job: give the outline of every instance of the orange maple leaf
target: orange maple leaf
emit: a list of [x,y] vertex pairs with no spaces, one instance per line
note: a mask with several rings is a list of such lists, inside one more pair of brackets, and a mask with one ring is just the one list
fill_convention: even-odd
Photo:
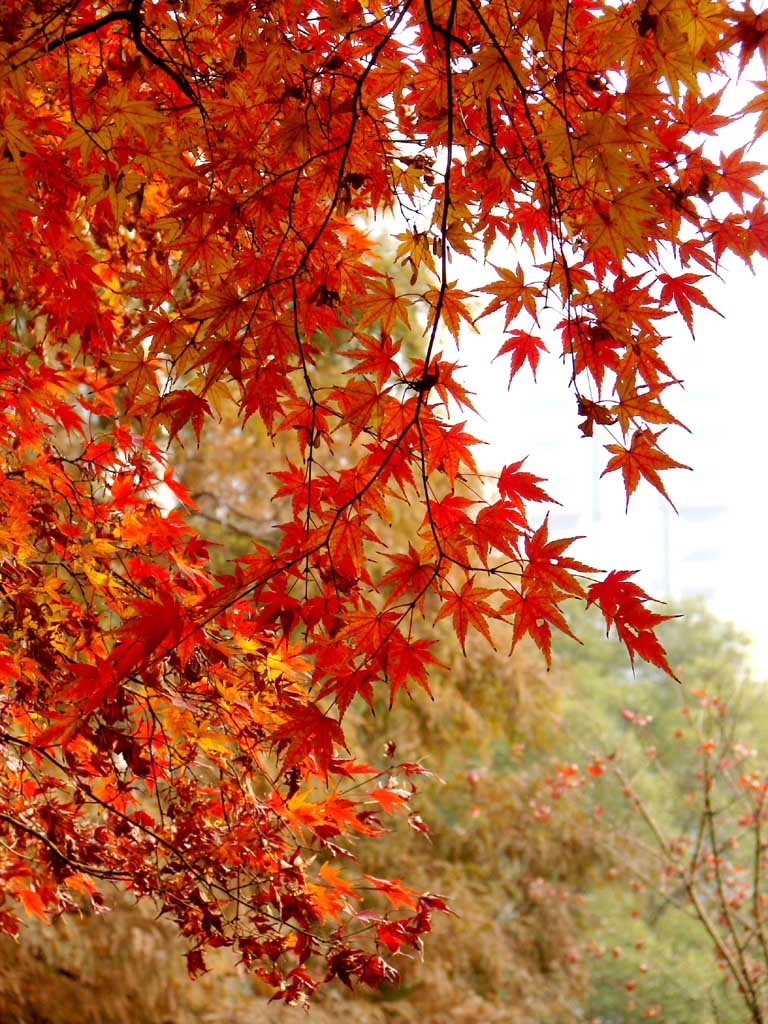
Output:
[[580,537],[561,538],[550,541],[548,534],[548,514],[540,527],[531,535],[526,536],[524,544],[527,561],[522,577],[524,590],[532,585],[536,587],[550,587],[561,592],[581,597],[585,595],[584,587],[574,574],[595,572],[594,568],[564,555],[563,552]]
[[551,667],[551,631],[550,624],[571,637],[576,638],[557,604],[569,596],[549,588],[531,588],[521,591],[514,589],[502,591],[506,599],[499,609],[500,616],[512,616],[513,626],[513,634],[510,650],[510,654],[527,633],[544,655],[548,667]]
[[498,613],[484,599],[494,593],[493,589],[474,587],[474,577],[469,577],[459,591],[448,589],[441,590],[443,604],[435,619],[436,622],[449,616],[453,619],[454,628],[461,644],[462,650],[465,650],[465,642],[468,626],[471,625],[481,633],[492,647],[494,646],[487,620],[498,618]]
[[418,893],[400,884],[400,879],[391,880],[379,878],[371,875],[363,876],[376,890],[380,892],[388,899],[395,909],[403,906],[415,909],[417,905]]
[[356,300],[360,315],[358,322],[359,329],[378,322],[383,333],[389,335],[396,321],[401,322],[405,327],[410,328],[409,309],[411,304],[408,298],[397,293],[392,278],[385,275],[382,280],[378,278],[368,282],[368,292]]
[[393,603],[405,594],[411,594],[417,608],[423,609],[426,591],[437,574],[437,565],[429,561],[423,562],[421,553],[409,542],[407,554],[387,553],[387,559],[395,564],[380,580],[380,587],[391,587],[389,603]]
[[399,376],[400,368],[395,358],[400,350],[400,342],[392,339],[386,331],[382,331],[380,340],[366,335],[357,337],[361,348],[347,350],[345,356],[355,360],[355,365],[344,373],[346,374],[371,375],[375,376],[378,387],[380,390],[390,378]]
[[537,485],[545,479],[520,470],[525,460],[524,458],[503,468],[499,476],[498,487],[500,494],[523,513],[527,502],[545,502],[559,504]]
[[439,314],[454,340],[458,341],[461,321],[463,320],[475,330],[474,323],[465,301],[471,297],[470,293],[456,287],[457,281],[446,282],[444,289],[431,289],[424,293],[424,299],[429,305],[428,324],[432,325],[439,308]]
[[379,804],[386,813],[391,815],[396,812],[407,813],[407,806],[410,795],[409,791],[388,786],[381,786],[369,791],[368,795],[379,803]]
[[619,443],[605,446],[612,455],[601,476],[621,468],[624,481],[626,496],[626,507],[641,478],[648,480],[657,491],[676,509],[668,494],[658,472],[674,468],[689,469],[692,468],[676,461],[661,450],[656,443],[663,430],[655,434],[647,429],[637,429],[633,435],[628,449]]

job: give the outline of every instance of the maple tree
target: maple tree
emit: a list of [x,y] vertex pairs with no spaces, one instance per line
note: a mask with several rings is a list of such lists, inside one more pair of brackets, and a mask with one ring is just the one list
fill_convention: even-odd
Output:
[[[677,378],[662,356],[660,322],[677,311],[690,328],[693,306],[709,306],[700,284],[731,253],[748,263],[768,251],[759,163],[745,158],[749,136],[766,130],[766,89],[734,109],[727,86],[754,56],[768,57],[766,18],[746,4],[704,0],[498,2],[494,0],[274,2],[14,0],[0,13],[0,342],[2,346],[2,615],[1,928],[14,931],[18,906],[43,917],[98,894],[93,881],[107,878],[157,902],[190,941],[189,970],[203,970],[205,947],[229,945],[287,1000],[305,998],[323,978],[379,984],[397,977],[386,957],[419,944],[443,898],[398,881],[346,872],[352,837],[374,837],[407,803],[420,763],[372,767],[347,756],[343,722],[352,699],[429,688],[432,642],[420,623],[448,619],[458,636],[531,638],[549,661],[552,630],[568,633],[567,602],[596,603],[631,655],[670,670],[654,631],[662,619],[627,570],[600,575],[568,553],[573,538],[554,538],[529,510],[552,501],[516,438],[498,481],[480,476],[463,415],[472,402],[443,346],[503,313],[499,354],[513,375],[542,358],[545,310],[554,310],[585,434],[607,430],[607,472],[622,470],[628,499],[642,479],[667,495],[660,473],[680,465],[659,445],[674,416],[662,401]],[[225,407],[295,441],[295,454],[266,486],[291,504],[276,544],[256,543],[223,574],[211,570],[205,541],[184,516],[192,501],[173,473],[170,443],[202,432]],[[392,228],[408,284],[378,268],[372,243],[378,215]],[[421,509],[407,552],[388,546],[388,521],[396,502]],[[485,283],[459,285],[458,258],[483,255]],[[718,154],[708,141],[730,124],[741,125],[740,146]],[[423,339],[414,357],[401,342],[413,330]]]

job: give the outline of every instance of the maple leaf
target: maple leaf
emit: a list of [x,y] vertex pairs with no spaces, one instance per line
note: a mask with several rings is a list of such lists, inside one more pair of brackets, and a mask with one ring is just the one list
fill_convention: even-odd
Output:
[[402,885],[399,879],[392,880],[384,879],[369,875],[363,876],[374,888],[385,896],[396,910],[401,906],[416,909],[418,893]]
[[562,323],[563,355],[572,361],[574,379],[581,373],[586,372],[593,378],[598,388],[598,398],[601,391],[606,371],[619,372],[620,358],[617,350],[622,348],[621,340],[615,337],[607,327],[599,323],[594,323],[586,325],[577,320],[573,321],[568,320]]
[[636,570],[613,570],[606,574],[603,580],[592,584],[589,588],[587,605],[597,604],[604,616],[607,628],[609,628],[615,618],[623,613],[626,608],[650,599],[638,584],[631,582],[631,577],[638,575]]
[[338,392],[338,403],[343,416],[350,429],[351,440],[354,441],[364,431],[373,431],[374,435],[378,433],[385,415],[384,397],[373,382],[367,379],[363,379],[347,386],[343,390]]
[[182,504],[194,510],[198,511],[199,507],[191,497],[188,490],[175,478],[172,470],[169,466],[164,472],[163,477],[163,483],[173,494],[176,499]]
[[463,367],[443,361],[442,366],[441,379],[438,383],[436,388],[448,410],[449,406],[448,397],[460,408],[468,408],[477,414],[477,410],[472,400],[473,392],[469,391],[465,385],[456,376],[456,371],[463,369]]
[[363,541],[362,518],[349,513],[339,516],[330,538],[329,549],[335,571],[351,578],[356,578],[361,575],[363,562]]
[[111,652],[111,666],[115,681],[142,669],[148,659],[160,657],[168,649],[176,646],[184,631],[185,621],[183,610],[172,592],[164,592],[158,601],[141,600],[134,603],[136,613],[117,631],[121,638]]
[[498,351],[496,358],[511,352],[509,384],[527,360],[530,367],[535,381],[541,351],[548,351],[541,338],[521,330],[514,330]]
[[765,12],[756,12],[752,9],[751,4],[746,4],[745,9],[734,13],[736,24],[732,30],[734,39],[740,44],[739,73],[743,72],[755,52],[759,51],[764,65],[768,65],[768,19]]
[[479,289],[496,297],[486,307],[481,315],[486,316],[500,309],[504,309],[505,315],[505,329],[523,308],[536,320],[537,316],[537,300],[540,295],[540,289],[536,286],[526,284],[524,273],[519,264],[514,271],[503,267],[493,266],[501,280],[485,286]]
[[633,664],[635,654],[659,667],[673,678],[677,679],[668,663],[664,649],[653,632],[656,626],[674,617],[651,612],[646,603],[652,600],[631,578],[636,571],[614,571],[608,573],[604,579],[591,585],[587,593],[587,605],[597,604],[603,614],[607,633],[613,625],[621,641],[625,644]]
[[400,261],[403,256],[401,263],[402,267],[410,265],[412,269],[411,284],[415,284],[418,277],[419,268],[423,263],[434,275],[436,271],[428,234],[414,230],[409,233],[402,233],[395,236],[401,243],[395,254],[395,259]]
[[361,315],[357,324],[358,328],[363,328],[370,324],[378,322],[384,335],[389,335],[396,321],[401,323],[407,328],[411,326],[408,314],[410,304],[406,298],[397,294],[392,278],[386,275],[381,279],[375,279],[368,284],[368,292],[356,299],[356,305]]
[[631,421],[640,420],[649,423],[675,424],[683,426],[656,398],[674,382],[655,385],[642,390],[628,381],[618,381],[617,388],[620,400],[617,406],[612,407],[612,422],[618,421],[624,434],[628,434]]
[[312,883],[308,883],[308,889],[312,896],[315,909],[320,920],[332,919],[338,923],[342,918],[342,914],[350,910],[350,898],[360,898],[334,869],[326,864],[320,868],[319,874],[323,881],[320,885]]
[[465,423],[459,423],[447,427],[438,421],[426,420],[422,425],[421,435],[424,443],[427,470],[431,473],[436,470],[444,472],[448,478],[451,488],[453,488],[462,468],[474,474],[478,471],[470,447],[479,443],[477,439],[464,430]]
[[605,425],[611,425],[616,422],[617,417],[613,410],[590,400],[578,395],[577,400],[578,413],[586,419],[578,427],[585,437],[592,437],[594,432],[594,424]]
[[631,629],[628,623],[622,622],[616,622],[617,635],[628,651],[633,667],[636,656],[660,668],[676,681],[680,681],[669,665],[664,647],[652,629]]
[[[471,532],[471,520],[465,510],[476,504],[474,500],[465,498],[460,495],[448,494],[442,500],[430,502],[422,527],[422,535],[435,542],[434,534],[437,534],[438,554],[448,552],[451,556],[460,559],[466,555]],[[435,556],[427,546],[424,551],[428,559],[432,560]]]
[[339,721],[341,723],[347,710],[354,699],[359,696],[372,708],[374,697],[372,674],[368,668],[344,672],[337,672],[331,679],[327,680],[320,692],[320,697],[333,695],[334,703],[338,707]]
[[435,622],[448,616],[452,616],[454,628],[464,651],[467,629],[470,625],[483,635],[490,645],[494,646],[487,620],[499,617],[494,608],[483,599],[494,593],[493,589],[476,587],[471,576],[464,583],[459,591],[452,589],[440,591],[443,602],[442,606],[436,617]]
[[[66,703],[80,703],[81,707],[80,714],[87,717],[109,697],[114,695],[123,672],[119,660],[116,669],[112,663],[98,659],[95,665],[85,664],[77,665],[72,667],[73,682],[60,690],[61,700]],[[43,745],[54,737],[44,733],[37,740]]]
[[284,724],[274,729],[272,736],[273,743],[284,750],[281,755],[284,767],[289,768],[298,764],[311,755],[315,758],[322,773],[326,776],[334,758],[336,745],[345,746],[344,735],[338,721],[326,715],[313,702],[292,707]]
[[604,248],[616,265],[625,259],[629,251],[645,251],[647,233],[651,230],[656,211],[657,189],[648,181],[637,181],[619,189],[610,202],[596,197],[584,227],[591,249]]
[[686,273],[675,277],[665,274],[659,275],[659,280],[662,284],[661,302],[665,304],[672,299],[683,317],[693,337],[693,317],[692,304],[717,312],[700,289],[696,286],[695,282],[702,280],[704,276],[690,273]]
[[662,431],[655,434],[648,429],[638,428],[633,434],[629,448],[616,444],[605,446],[612,456],[601,475],[620,469],[624,480],[627,505],[641,478],[645,479],[675,508],[658,473],[667,469],[676,468],[689,469],[691,468],[674,460],[660,449],[656,442]]
[[473,320],[464,300],[471,298],[471,294],[456,287],[457,282],[446,282],[444,289],[429,289],[424,294],[424,299],[429,305],[428,325],[432,325],[438,312],[453,338],[458,342],[461,320],[465,322],[475,329]]
[[387,948],[391,953],[396,953],[404,943],[413,944],[413,937],[405,924],[399,921],[385,921],[376,925],[376,933],[378,938]]
[[383,650],[389,640],[396,630],[398,619],[397,613],[393,611],[380,612],[370,601],[365,601],[363,607],[358,611],[350,612],[344,625],[337,634],[339,639],[353,642],[355,646],[377,653]]
[[488,565],[489,550],[493,548],[514,559],[519,559],[518,540],[519,533],[528,526],[516,502],[498,501],[491,505],[485,506],[478,511],[475,522],[470,532],[475,546],[484,565]]
[[[446,408],[450,409],[450,399],[460,407],[476,410],[471,400],[471,394],[457,376],[457,372],[464,368],[458,364],[449,362],[442,357],[440,352],[432,362],[426,376],[434,375],[434,382],[431,386],[440,397]],[[425,377],[423,360],[415,360],[412,371],[408,375],[409,380],[415,378],[422,381]]]
[[406,813],[408,801],[411,795],[409,791],[389,786],[372,789],[368,794],[372,799],[376,800],[385,812],[391,815],[397,812]]
[[581,597],[585,595],[584,587],[573,573],[585,574],[596,572],[594,568],[562,554],[575,541],[584,538],[574,537],[549,540],[547,516],[539,528],[532,534],[526,536],[524,544],[527,561],[522,578],[524,590],[532,585],[543,589],[550,588],[563,593]]
[[338,892],[351,899],[355,899],[360,900],[360,896],[349,883],[332,864],[326,862],[322,864],[319,870],[320,877],[330,886]]
[[757,135],[764,134],[768,128],[768,83],[763,83],[755,82],[754,84],[760,92],[748,102],[743,109],[744,114],[759,114],[755,130]]
[[498,482],[499,493],[520,511],[524,511],[526,502],[545,502],[559,504],[537,485],[545,479],[520,470],[525,458],[517,462],[507,465],[501,471]]
[[502,591],[506,599],[500,607],[498,612],[502,616],[512,616],[513,631],[510,654],[526,634],[529,635],[544,656],[548,667],[551,667],[551,624],[564,633],[576,639],[557,604],[569,595],[546,588],[529,588],[521,592],[515,589]]
[[211,408],[207,400],[194,392],[186,388],[172,391],[169,395],[162,398],[157,402],[156,415],[166,420],[171,438],[176,436],[185,424],[191,423],[193,427],[198,443],[205,418],[211,415]]
[[25,887],[20,887],[14,891],[14,895],[19,899],[28,915],[37,917],[47,924],[50,920],[48,914],[48,908],[40,896],[35,890]]
[[387,553],[388,560],[394,563],[394,567],[381,577],[380,586],[391,588],[389,603],[393,603],[405,594],[410,594],[414,596],[416,607],[423,611],[425,595],[438,570],[436,564],[430,561],[422,562],[422,554],[409,542],[407,554]]
[[395,358],[400,350],[400,342],[391,338],[387,333],[383,332],[379,341],[368,336],[359,337],[361,348],[348,350],[345,355],[355,360],[356,365],[345,372],[349,374],[371,374],[375,375],[379,391],[390,378],[398,376],[400,368]]
[[406,638],[396,631],[388,639],[385,656],[385,668],[390,687],[390,707],[398,691],[402,689],[410,693],[409,681],[416,682],[431,698],[432,694],[429,686],[428,671],[431,667],[436,667],[442,664],[431,651],[434,642],[430,640]]
[[747,146],[743,146],[729,154],[721,153],[718,171],[713,183],[732,197],[739,207],[743,207],[744,193],[759,199],[763,198],[764,191],[760,184],[754,179],[761,175],[768,167],[755,161],[749,161],[744,159]]

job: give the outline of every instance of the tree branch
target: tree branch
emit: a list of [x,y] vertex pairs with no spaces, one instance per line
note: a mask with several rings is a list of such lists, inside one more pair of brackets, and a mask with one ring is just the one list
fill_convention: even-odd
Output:
[[132,41],[138,52],[170,78],[195,106],[200,107],[200,100],[187,80],[177,69],[147,46],[142,37],[142,33],[146,27],[140,15],[144,0],[132,0],[130,8],[114,10],[90,22],[68,32],[48,43],[45,47],[45,52],[51,52],[80,38],[97,32],[108,24],[122,21],[128,24]]
[[22,821],[1,811],[0,820],[25,833],[44,845],[59,859],[75,871],[98,878],[109,879],[126,878],[130,877],[130,872],[98,867],[93,865],[85,864],[71,858],[65,853],[48,837]]
[[121,9],[112,11],[95,20],[70,31],[47,44],[45,48],[46,52],[51,52],[58,48],[86,35],[97,32],[101,28],[108,24],[118,21],[131,21],[132,11],[128,9]]
[[136,49],[152,63],[172,79],[179,88],[190,100],[196,106],[201,106],[200,101],[187,80],[171,65],[163,58],[150,49],[144,42],[141,35],[144,26],[141,16],[141,11],[143,4],[143,0],[132,0],[128,21],[130,26],[132,39]]

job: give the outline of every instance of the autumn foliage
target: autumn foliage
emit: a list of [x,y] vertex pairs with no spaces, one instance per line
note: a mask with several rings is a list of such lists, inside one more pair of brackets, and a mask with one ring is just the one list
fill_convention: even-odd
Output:
[[[19,905],[42,918],[97,894],[95,879],[115,880],[159,905],[190,941],[189,968],[203,970],[205,947],[230,945],[286,999],[304,998],[324,978],[379,984],[397,977],[387,958],[419,943],[443,897],[412,891],[405,880],[356,875],[349,847],[400,817],[424,829],[408,804],[421,764],[360,765],[346,750],[343,717],[356,697],[372,706],[429,687],[433,623],[446,618],[463,646],[470,632],[513,647],[528,636],[549,660],[553,630],[568,633],[568,602],[595,603],[631,655],[671,671],[654,629],[663,619],[626,569],[602,575],[570,554],[573,538],[552,537],[542,512],[552,501],[522,439],[508,438],[509,461],[497,479],[480,476],[465,416],[473,405],[447,347],[486,331],[511,378],[558,350],[568,363],[583,433],[606,432],[606,472],[621,472],[628,500],[642,480],[667,495],[661,474],[680,465],[665,449],[676,376],[660,352],[677,314],[692,328],[694,306],[708,307],[704,282],[725,257],[768,256],[768,215],[746,143],[768,126],[768,89],[761,83],[740,110],[727,88],[755,55],[766,59],[768,23],[747,5],[713,0],[446,2],[131,0],[124,6],[68,0],[17,0],[0,12],[0,194],[1,552],[0,928],[14,932]],[[191,500],[173,473],[174,444],[189,449],[224,408],[290,442],[295,453],[262,485],[291,508],[271,544],[255,544],[222,575],[211,572],[206,543],[184,517]],[[408,544],[393,546],[389,523],[398,503],[418,512]],[[398,273],[387,273],[373,248],[381,223],[393,234]],[[740,125],[740,146],[722,151],[714,138],[731,123]]]

